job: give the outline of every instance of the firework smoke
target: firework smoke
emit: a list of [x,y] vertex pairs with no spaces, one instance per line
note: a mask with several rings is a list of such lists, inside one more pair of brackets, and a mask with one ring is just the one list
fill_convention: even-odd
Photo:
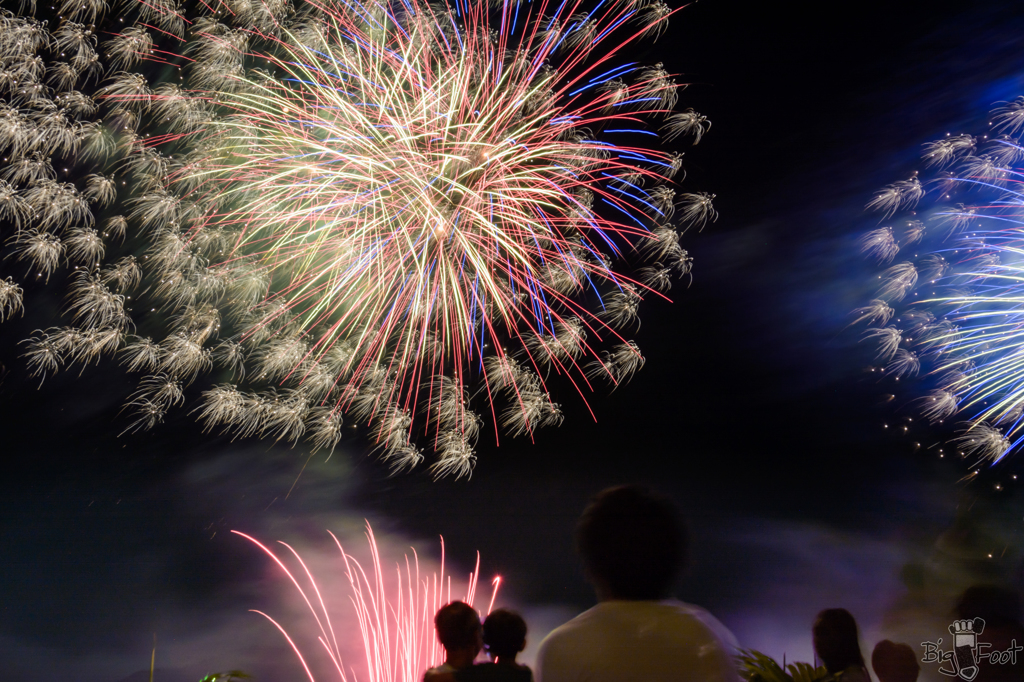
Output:
[[[0,17],[0,142],[7,164],[0,176],[0,212],[12,276],[0,281],[0,321],[22,312],[25,278],[67,287],[66,324],[39,331],[26,341],[25,361],[40,380],[66,367],[115,358],[142,377],[129,402],[132,431],[152,428],[195,393],[202,396],[195,412],[207,428],[333,449],[346,422],[363,427],[396,472],[421,463],[423,445],[435,451],[434,475],[469,475],[475,463],[474,446],[489,413],[493,430],[524,437],[563,418],[548,385],[560,374],[583,396],[599,382],[618,387],[643,365],[643,355],[627,334],[638,327],[641,303],[690,271],[691,259],[678,242],[681,230],[717,219],[710,194],[675,191],[682,155],[658,148],[658,139],[699,141],[711,124],[691,109],[675,114],[679,86],[661,64],[616,63],[631,44],[660,36],[672,11],[661,1],[501,3],[347,2],[128,2],[119,7],[74,0],[46,18],[32,18],[33,8]],[[900,198],[915,190],[893,185]]]

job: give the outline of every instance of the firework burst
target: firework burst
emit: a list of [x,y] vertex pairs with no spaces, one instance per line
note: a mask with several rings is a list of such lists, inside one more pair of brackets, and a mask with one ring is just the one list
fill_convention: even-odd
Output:
[[[1024,98],[996,107],[990,119],[991,134],[983,136],[956,135],[925,145],[924,164],[942,169],[936,178],[899,182],[880,191],[867,207],[882,213],[885,225],[868,233],[861,242],[864,250],[883,262],[906,257],[879,275],[876,301],[856,311],[857,321],[875,325],[865,335],[879,342],[879,358],[887,363],[883,372],[898,379],[928,369],[928,394],[917,402],[922,413],[933,424],[959,417],[964,421],[953,443],[961,454],[996,463],[1021,444],[1024,434],[1024,185],[1024,149],[1018,140]],[[932,198],[912,211],[926,193]]]
[[[474,446],[489,411],[494,431],[526,436],[563,418],[548,384],[561,375],[584,397],[599,382],[618,387],[643,365],[643,355],[628,335],[638,327],[641,303],[690,271],[691,259],[679,243],[680,231],[717,219],[710,193],[677,193],[672,179],[681,169],[681,155],[657,147],[659,135],[698,142],[711,124],[692,109],[673,114],[679,87],[661,64],[619,63],[631,44],[660,36],[672,11],[661,2],[546,3],[306,2],[127,3],[116,13],[100,2],[70,2],[48,21],[10,15],[2,17],[0,143],[11,158],[0,179],[0,220],[5,221],[9,261],[38,281],[69,279],[68,325],[39,332],[27,342],[26,361],[38,376],[113,355],[143,377],[129,403],[136,417],[127,430],[150,428],[205,383],[196,412],[208,428],[332,449],[341,437],[343,421],[363,426],[395,471],[422,461],[421,443],[435,451],[434,474],[469,475],[475,463]],[[21,311],[24,289],[11,278],[0,283],[0,321]],[[914,195],[916,179],[892,187],[901,200]]]

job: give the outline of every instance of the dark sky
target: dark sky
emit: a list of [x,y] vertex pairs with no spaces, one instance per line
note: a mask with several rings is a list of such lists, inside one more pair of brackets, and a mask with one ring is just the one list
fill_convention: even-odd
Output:
[[[436,560],[436,537],[444,535],[448,560],[467,572],[479,548],[485,576],[502,573],[506,599],[524,609],[536,633],[594,602],[570,548],[572,524],[588,498],[607,484],[643,481],[679,500],[694,537],[694,555],[679,595],[713,609],[744,643],[790,659],[810,657],[806,631],[815,612],[827,606],[849,606],[866,634],[899,632],[890,615],[907,596],[906,565],[927,572],[933,612],[942,615],[952,594],[978,576],[1019,578],[1020,502],[1010,462],[971,487],[956,483],[964,468],[913,449],[909,441],[935,442],[925,430],[894,439],[880,425],[901,418],[902,398],[879,407],[883,390],[861,371],[871,358],[847,325],[849,310],[865,302],[868,267],[857,252],[855,238],[867,221],[861,209],[876,188],[911,171],[921,144],[948,131],[976,130],[991,102],[1024,93],[1019,41],[1024,18],[1018,3],[861,2],[854,4],[700,2],[678,14],[669,33],[645,54],[693,84],[680,97],[715,123],[707,137],[686,155],[692,187],[716,193],[719,222],[683,240],[696,262],[693,285],[673,288],[673,303],[653,304],[637,337],[648,364],[630,384],[592,402],[596,423],[572,394],[561,396],[566,423],[527,442],[482,443],[472,480],[432,482],[424,470],[392,478],[358,441],[343,444],[329,461],[301,450],[206,436],[184,415],[146,434],[118,436],[127,424],[118,407],[129,385],[114,373],[94,368],[35,387],[17,357],[17,340],[53,311],[37,311],[4,327],[0,339],[7,376],[0,388],[3,451],[0,504],[0,649],[9,669],[0,678],[21,682],[73,677],[84,682],[117,682],[147,668],[155,632],[160,682],[193,679],[216,668],[242,667],[263,680],[292,679],[297,671],[269,626],[247,608],[287,608],[286,591],[254,548],[227,531],[239,529],[266,540],[289,540],[326,563],[330,529],[358,544],[364,517],[396,560],[408,545]],[[950,541],[963,552],[1003,547],[1002,561],[986,567],[948,561]]]

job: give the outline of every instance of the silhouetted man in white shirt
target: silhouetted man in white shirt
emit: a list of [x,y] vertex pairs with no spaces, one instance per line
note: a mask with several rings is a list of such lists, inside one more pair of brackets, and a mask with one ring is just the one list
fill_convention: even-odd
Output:
[[623,486],[602,491],[583,512],[577,532],[577,544],[589,580],[595,588],[600,603],[550,633],[541,644],[536,665],[536,682],[739,682],[734,661],[736,646],[734,637],[706,610],[666,597],[686,554],[686,538],[672,503],[637,486]]

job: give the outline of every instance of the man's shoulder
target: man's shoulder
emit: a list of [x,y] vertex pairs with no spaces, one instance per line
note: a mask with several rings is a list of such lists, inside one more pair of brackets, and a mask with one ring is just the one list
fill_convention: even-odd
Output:
[[675,607],[681,613],[699,623],[711,635],[734,653],[738,653],[738,643],[734,635],[714,616],[708,611],[701,607],[670,599],[667,604]]
[[[719,682],[738,682],[733,661],[737,643],[729,631],[705,609],[677,601],[622,601],[603,602],[552,631],[541,644],[537,660],[538,682],[574,682],[581,679],[616,680],[630,677],[630,671],[650,680],[680,679]],[[686,667],[686,675],[679,677],[678,665]]]
[[456,669],[451,665],[446,662],[437,666],[430,668],[425,672],[428,674],[434,674],[432,675],[454,673]]
[[455,682],[454,673],[456,669],[446,662],[438,666],[430,668],[424,672],[423,682]]
[[539,666],[543,666],[547,662],[565,655],[565,649],[580,639],[580,632],[586,629],[587,615],[590,611],[586,611],[550,631],[540,643],[537,654],[537,661]]
[[591,640],[604,634],[613,635],[621,628],[632,629],[638,622],[655,623],[664,631],[677,631],[681,637],[716,640],[725,648],[735,651],[737,643],[731,632],[709,612],[703,608],[676,600],[646,601],[622,601],[602,602],[555,629],[541,643],[541,652],[554,647],[571,647],[578,643],[585,646],[593,644]]
[[555,628],[547,634],[541,643],[539,651],[543,652],[546,648],[568,639],[570,640],[578,633],[593,627],[599,622],[600,616],[596,613],[600,604],[579,614],[570,620]]

